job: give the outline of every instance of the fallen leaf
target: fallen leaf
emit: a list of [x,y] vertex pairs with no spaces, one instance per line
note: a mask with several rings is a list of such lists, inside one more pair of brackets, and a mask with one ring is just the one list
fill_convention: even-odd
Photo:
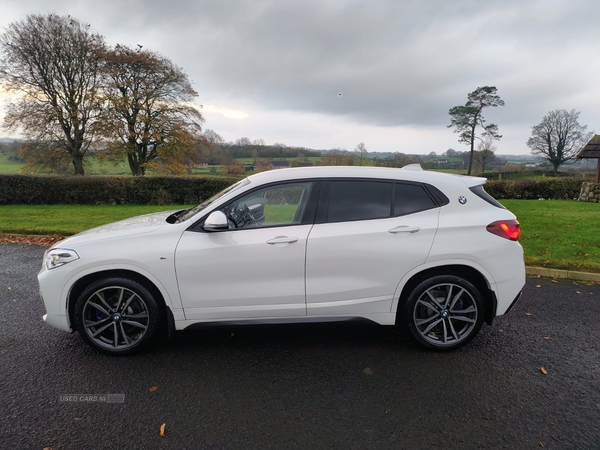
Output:
[[158,386],[153,386],[149,388],[149,392],[154,392],[158,390]]
[[592,292],[590,292],[589,295],[594,295],[594,293]]
[[548,336],[546,336],[542,338],[545,340],[549,340],[552,339]]
[[74,420],[77,421],[81,421],[84,419],[80,417],[75,417]]
[[548,372],[547,371],[544,367],[540,367],[539,370],[545,375],[547,375]]
[[552,279],[551,282],[555,283],[559,283],[558,282],[556,279]]
[[10,291],[13,289],[10,287],[7,288],[9,292]]
[[525,315],[529,316],[533,316],[533,314],[528,312],[526,312]]
[[576,291],[577,294],[581,294],[581,292],[580,291]]
[[162,437],[166,437],[165,434],[166,423],[163,423],[160,427],[160,436]]
[[44,447],[43,450],[54,450],[50,447]]
[[544,447],[544,445],[540,440],[540,446],[543,447]]
[[541,288],[541,285],[536,285],[536,288]]
[[371,368],[365,368],[363,372],[367,375],[373,375],[374,372],[373,371]]
[[535,277],[539,279],[541,278],[541,275],[539,274]]

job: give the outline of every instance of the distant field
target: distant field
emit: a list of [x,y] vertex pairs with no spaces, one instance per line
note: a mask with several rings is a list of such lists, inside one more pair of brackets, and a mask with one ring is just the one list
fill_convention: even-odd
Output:
[[[117,176],[130,175],[130,171],[129,166],[126,160],[116,166],[111,163],[102,163],[94,158],[86,158],[84,168],[86,175],[95,175],[104,176],[115,175]],[[24,163],[16,161],[9,161],[6,155],[0,154],[0,174],[15,174],[20,173],[20,169],[26,165]],[[223,173],[222,167],[206,167],[208,168],[194,169],[191,171],[195,175],[229,176]],[[246,166],[250,165],[254,163],[254,158],[239,158],[235,161]],[[308,160],[316,164],[320,161],[321,157],[309,157]],[[271,158],[273,159],[294,161],[296,158]],[[250,171],[246,174],[252,174],[254,171]],[[147,174],[151,175],[152,171]]]
[[10,161],[6,155],[0,153],[0,174],[14,174],[19,173],[20,168],[24,166],[24,163],[16,161]]
[[[84,167],[86,175],[130,175],[129,164],[125,161],[119,165],[115,166],[112,164],[102,164],[94,158],[87,158]],[[7,156],[0,153],[0,174],[16,174],[21,173],[20,169],[25,166],[25,163],[17,161],[9,161]]]
[[129,167],[128,162],[125,160],[118,165],[111,164],[105,163],[103,164],[94,158],[88,158],[84,167],[86,175],[130,175],[131,173]]

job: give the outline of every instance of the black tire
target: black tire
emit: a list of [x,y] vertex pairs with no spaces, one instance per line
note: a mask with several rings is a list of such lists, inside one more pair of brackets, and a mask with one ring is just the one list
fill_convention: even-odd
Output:
[[425,347],[441,351],[448,351],[457,349],[469,343],[477,334],[481,328],[484,318],[484,304],[479,290],[469,281],[454,275],[438,275],[421,282],[410,294],[402,309],[402,321],[417,341]]
[[114,355],[124,355],[137,351],[148,344],[156,335],[159,330],[160,318],[160,310],[156,300],[146,287],[135,281],[124,278],[106,278],[93,283],[84,290],[77,300],[74,309],[74,318],[76,327],[83,340],[92,347],[101,352]]

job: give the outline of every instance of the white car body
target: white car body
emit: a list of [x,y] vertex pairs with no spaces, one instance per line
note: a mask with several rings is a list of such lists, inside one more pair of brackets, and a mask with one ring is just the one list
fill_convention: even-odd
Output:
[[[266,322],[321,321],[354,318],[364,318],[383,325],[394,325],[401,314],[400,303],[419,280],[444,272],[444,267],[481,287],[485,305],[485,320],[490,324],[493,317],[504,314],[517,299],[525,282],[523,251],[518,242],[500,237],[485,229],[496,221],[517,219],[512,213],[489,203],[469,189],[484,184],[486,179],[435,173],[410,166],[402,169],[389,169],[365,167],[314,167],[269,171],[250,176],[246,181],[192,216],[178,223],[167,223],[168,213],[145,215],[102,226],[65,239],[52,248],[76,253],[78,258],[50,270],[45,263],[37,278],[46,309],[45,322],[61,330],[74,332],[74,304],[86,285],[105,276],[132,277],[144,284],[163,302],[169,313],[164,319],[175,329],[181,330],[193,324],[211,322]],[[197,227],[214,211],[258,187],[292,180],[318,182],[339,179],[422,183],[439,189],[447,198],[447,204],[416,213],[393,217],[325,223],[307,223],[207,232]]]

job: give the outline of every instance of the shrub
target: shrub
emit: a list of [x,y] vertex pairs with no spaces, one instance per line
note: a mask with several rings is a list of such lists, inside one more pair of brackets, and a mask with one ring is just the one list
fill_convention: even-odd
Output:
[[86,177],[64,176],[0,175],[0,205],[13,204],[196,204],[237,181],[240,178],[206,177]]
[[[10,175],[0,175],[0,205],[15,204],[196,204],[237,181],[239,177],[101,177]],[[486,183],[485,188],[488,193],[498,199],[571,199],[578,198],[583,181],[590,181],[579,178],[539,178],[526,180],[493,180]]]
[[539,178],[537,179],[515,180],[498,180],[488,181],[485,185],[485,190],[492,196],[497,199],[537,199],[541,198],[548,199],[575,199],[579,197],[581,186],[583,181],[589,181],[578,178]]

